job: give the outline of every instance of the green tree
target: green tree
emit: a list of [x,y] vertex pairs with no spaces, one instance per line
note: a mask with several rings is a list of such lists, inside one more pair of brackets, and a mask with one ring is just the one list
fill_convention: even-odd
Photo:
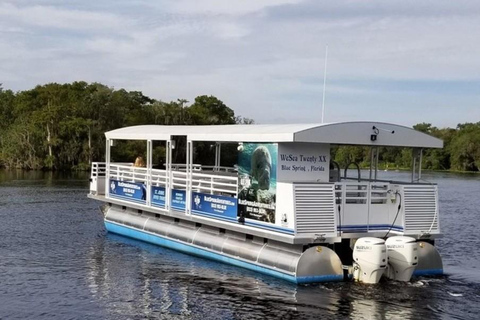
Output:
[[480,122],[475,123],[471,123],[459,124],[457,127],[457,133],[452,139],[448,148],[451,154],[451,161],[452,169],[466,171],[478,171],[480,167]]
[[209,96],[203,95],[195,98],[195,102],[189,107],[189,111],[193,122],[193,124],[202,125],[236,124],[235,118],[234,111],[225,105],[222,101],[217,98],[213,96]]

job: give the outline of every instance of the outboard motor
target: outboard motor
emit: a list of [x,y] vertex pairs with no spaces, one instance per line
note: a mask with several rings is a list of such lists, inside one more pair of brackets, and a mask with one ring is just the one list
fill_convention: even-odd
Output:
[[389,266],[385,276],[391,279],[401,281],[409,281],[418,263],[418,245],[415,239],[411,237],[401,236],[394,236],[387,239],[385,243],[387,248],[388,262]]
[[386,268],[387,264],[387,255],[385,241],[382,239],[370,237],[363,237],[365,238],[360,238],[356,241],[353,252],[353,259],[354,261],[353,265],[354,269],[353,275],[355,280],[366,283],[378,283]]

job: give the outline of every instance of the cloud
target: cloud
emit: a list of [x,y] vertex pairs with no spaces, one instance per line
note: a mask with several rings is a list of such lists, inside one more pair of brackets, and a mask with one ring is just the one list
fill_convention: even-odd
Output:
[[[480,3],[463,0],[453,2],[444,0],[419,2],[411,1],[358,1],[276,0],[256,1],[190,0],[168,1],[131,0],[103,1],[18,0],[0,3],[0,81],[6,89],[23,90],[45,82],[98,81],[112,86],[141,91],[154,98],[168,101],[186,97],[192,102],[196,95],[213,94],[223,100],[239,114],[253,118],[258,122],[311,122],[319,119],[322,96],[325,45],[329,46],[327,89],[327,120],[353,120],[367,117],[410,124],[420,121],[455,124],[470,115],[479,115],[480,93],[475,89],[480,81],[480,44],[477,40],[480,27]],[[450,111],[447,106],[455,106],[456,113]],[[433,112],[436,107],[443,112]]]
[[447,1],[449,0],[425,0],[420,2],[415,0],[393,1],[374,0],[364,1],[347,0],[327,1],[307,0],[292,6],[277,6],[268,8],[269,16],[277,19],[290,20],[332,20],[362,18],[373,19],[384,18],[388,17],[413,19],[420,18],[441,18],[459,16],[477,16],[480,12],[479,4],[475,1],[469,0]]
[[87,11],[83,10],[67,10],[54,7],[36,5],[32,6],[19,7],[9,3],[2,3],[0,6],[0,16],[2,20],[25,25],[43,27],[49,27],[63,29],[83,30],[96,29],[105,29],[114,30],[123,29],[128,26],[128,22],[112,14]]
[[240,15],[262,11],[263,9],[288,4],[294,4],[299,3],[303,0],[264,0],[260,1],[256,0],[229,1],[219,0],[204,0],[200,1],[194,0],[178,0],[174,1],[170,1],[169,10],[176,12],[191,14],[205,13],[214,14],[219,14]]

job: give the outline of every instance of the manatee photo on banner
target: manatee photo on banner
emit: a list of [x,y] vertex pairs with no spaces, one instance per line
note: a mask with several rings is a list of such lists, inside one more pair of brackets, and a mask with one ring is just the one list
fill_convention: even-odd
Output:
[[238,214],[243,217],[260,221],[275,223],[276,185],[277,157],[278,153],[278,144],[271,144],[244,143],[241,148],[238,157],[239,188],[238,203]]

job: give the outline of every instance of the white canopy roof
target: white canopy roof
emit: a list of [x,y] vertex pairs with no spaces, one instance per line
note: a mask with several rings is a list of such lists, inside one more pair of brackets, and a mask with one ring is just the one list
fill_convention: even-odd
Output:
[[[170,140],[172,136],[186,136],[189,141],[243,142],[298,142],[321,143],[350,145],[395,146],[433,148],[443,148],[443,141],[408,127],[394,124],[378,122],[351,122],[316,124],[287,124],[251,125],[222,125],[200,126],[170,126],[148,125],[128,127],[114,130],[105,133],[107,139],[132,140]],[[372,134],[376,134],[376,141],[371,140]]]

